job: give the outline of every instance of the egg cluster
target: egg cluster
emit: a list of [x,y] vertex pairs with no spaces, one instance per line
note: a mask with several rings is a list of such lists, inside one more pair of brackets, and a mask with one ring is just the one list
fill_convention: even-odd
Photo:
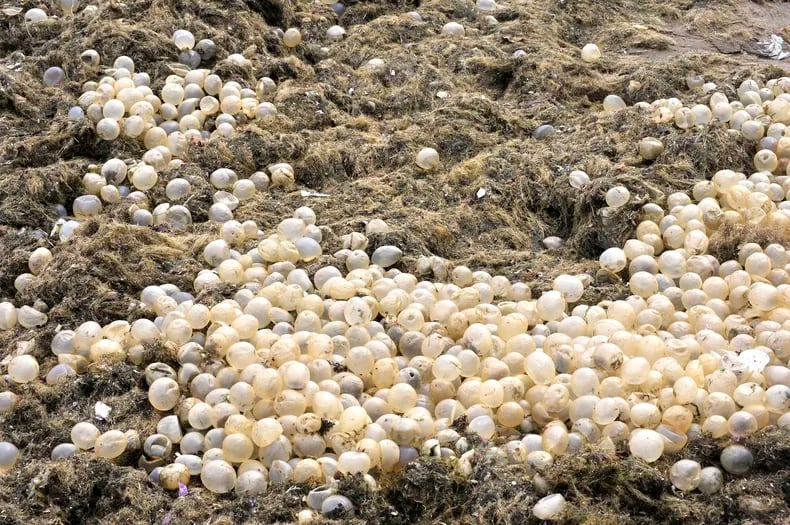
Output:
[[[114,140],[121,136],[138,140],[149,150],[161,146],[166,147],[176,159],[183,156],[189,140],[202,140],[217,136],[232,136],[237,126],[252,121],[264,121],[274,116],[277,111],[274,105],[264,99],[276,89],[275,83],[268,77],[262,78],[254,89],[243,87],[235,81],[224,81],[210,70],[173,67],[174,73],[165,79],[165,83],[157,95],[149,86],[151,79],[147,73],[136,73],[132,58],[122,56],[115,59],[113,66],[98,82],[90,81],[83,84],[78,106],[95,126],[97,135],[104,140]],[[240,55],[231,55],[226,60],[244,62],[245,58]],[[98,54],[84,54],[83,58],[90,56],[98,63]]]
[[[690,89],[705,94],[708,102],[686,107],[679,98],[660,99],[653,102],[638,102],[633,106],[648,112],[652,121],[659,124],[674,123],[679,129],[689,129],[696,126],[723,125],[732,133],[740,135],[746,140],[757,142],[759,150],[754,158],[755,172],[748,177],[747,181],[739,184],[751,188],[758,187],[757,192],[765,195],[776,204],[779,210],[790,209],[790,151],[790,76],[768,80],[763,88],[755,79],[748,79],[742,82],[737,90],[739,100],[729,101],[726,95],[716,90],[715,83],[705,83],[700,76],[690,76],[687,83]],[[652,161],[659,157],[665,150],[664,142],[654,137],[646,137],[638,142],[638,153],[643,160]],[[608,190],[606,197],[608,208],[617,208],[626,204],[631,196],[626,188],[619,186]],[[603,109],[607,112],[615,112],[629,107],[619,95],[610,94],[603,99]],[[589,175],[582,170],[573,170],[569,176],[569,184],[576,189],[585,188],[591,181]],[[588,44],[582,51],[583,59],[592,62],[599,58],[600,52],[594,44]],[[705,181],[696,185],[694,197],[701,201],[715,182]],[[723,170],[716,175],[719,179],[728,178],[744,179],[743,175],[736,175],[730,170]],[[604,216],[611,215],[612,210],[604,208],[600,213]],[[753,224],[761,223],[760,219],[746,222]],[[734,219],[730,222],[740,222]]]
[[[366,231],[347,234],[333,260],[307,270],[299,265],[321,258],[323,236],[315,211],[301,206],[269,232],[253,221],[233,217],[238,204],[273,185],[293,185],[294,168],[281,162],[245,178],[224,167],[207,175],[216,192],[208,215],[216,235],[202,250],[206,268],[196,275],[191,292],[169,284],[147,286],[140,294],[140,306],[154,311],[155,319],[119,320],[103,325],[93,321],[56,332],[50,345],[58,363],[45,374],[50,385],[89,371],[92,362],[125,361],[142,366],[146,348],[156,344],[170,352],[178,366],[152,362],[145,367],[149,403],[160,417],[154,435],[140,436],[134,429],[101,431],[90,421],[75,424],[68,442],[53,448],[53,460],[88,453],[112,460],[132,453],[152,481],[171,491],[197,481],[214,493],[260,494],[273,485],[307,483],[318,487],[306,496],[311,512],[354,512],[350,500],[336,492],[336,474],[359,474],[375,489],[377,473],[395,471],[420,456],[443,456],[467,476],[472,472],[476,449],[539,474],[561,455],[579,452],[587,443],[613,452],[622,447],[647,463],[680,451],[697,436],[740,439],[772,424],[790,429],[790,257],[786,245],[745,243],[734,260],[721,261],[709,253],[710,238],[718,229],[739,225],[790,230],[790,131],[790,79],[742,83],[735,103],[714,92],[708,104],[685,108],[676,98],[640,105],[657,119],[683,128],[720,121],[760,145],[752,175],[723,170],[695,185],[691,194],[670,194],[664,205],[646,204],[633,238],[599,255],[601,272],[626,277],[631,296],[592,304],[580,303],[592,276],[561,274],[536,298],[527,284],[430,256],[419,257],[415,275],[396,268],[404,253],[392,244],[369,249],[369,236],[390,231],[382,220],[370,220]],[[73,201],[74,220],[61,224],[60,240],[67,240],[81,220],[101,213],[104,205],[130,200],[129,219],[139,226],[167,224],[177,229],[191,225],[189,179],[176,177],[166,184],[168,202],[152,205],[146,193],[159,183],[158,170],[179,167],[191,141],[232,135],[240,124],[272,118],[277,109],[267,99],[277,86],[265,77],[252,90],[202,69],[178,70],[155,95],[146,73],[137,73],[130,57],[119,57],[102,80],[84,84],[79,106],[104,141],[123,136],[140,141],[147,150],[140,161],[112,159],[84,174],[84,194]],[[673,464],[668,475],[677,489],[715,493],[725,481],[721,470],[684,459]],[[42,327],[48,318],[39,308],[0,302],[0,330]],[[23,354],[9,359],[5,373],[13,384],[36,382],[41,372],[34,356]],[[720,464],[731,475],[746,474],[754,461],[750,451],[736,444],[723,451]],[[39,248],[29,256],[29,272],[17,277],[16,289],[23,292],[54,257],[48,248]],[[555,519],[567,505],[561,494],[541,499],[532,511],[539,519]],[[198,302],[198,293],[222,283],[237,286],[234,297],[211,305]],[[603,213],[625,206],[632,196],[625,186],[609,188]],[[194,36],[177,30],[173,37],[187,64],[193,64]],[[15,445],[0,442],[0,471],[12,468],[20,453]],[[425,171],[439,167],[438,151],[425,147],[414,160]],[[643,158],[656,158],[664,147],[656,138],[639,144]],[[0,412],[13,411],[19,397],[10,391],[0,393]],[[572,171],[569,184],[581,189],[591,181],[585,172]],[[607,112],[626,107],[621,98],[611,95],[603,103]],[[593,44],[582,49],[584,61],[598,61],[601,51]],[[301,33],[290,29],[282,36],[287,46],[299,45]],[[451,21],[441,32],[462,37],[465,28]],[[494,11],[495,3],[479,0],[480,12]],[[98,55],[86,51],[83,59],[98,66]]]
[[[784,160],[782,168],[786,168],[790,153],[790,83],[790,76],[768,80],[763,87],[754,79],[744,80],[737,89],[738,100],[729,100],[725,94],[716,90],[716,84],[704,83],[701,77],[691,76],[688,80],[688,86],[694,92],[704,96],[704,103],[687,106],[678,98],[659,99],[652,102],[639,101],[633,106],[644,110],[653,122],[659,124],[673,124],[680,129],[690,129],[696,126],[723,125],[732,133],[742,135],[746,140],[758,142],[761,148],[771,150]],[[603,111],[612,112],[624,109],[628,106],[619,95],[611,94],[603,99]],[[659,155],[659,151],[652,156],[643,154],[644,159],[651,160]]]
[[[181,161],[169,161],[169,150],[156,148],[147,152],[141,162],[125,162],[117,158],[108,160],[104,165],[91,167],[82,180],[85,193],[74,200],[72,205],[73,219],[63,220],[59,227],[60,240],[67,240],[82,220],[101,214],[106,206],[126,202],[130,222],[142,226],[166,224],[175,229],[185,229],[194,222],[188,204],[193,194],[193,184],[198,182],[194,175],[171,178],[165,186],[166,202],[153,203],[148,192],[160,183],[158,171],[165,168],[178,170]],[[232,169],[220,168],[210,173],[207,178],[215,191],[212,197],[213,204],[208,208],[208,220],[219,224],[234,220],[234,211],[240,204],[253,198],[257,193],[266,191],[270,188],[291,186],[294,180],[294,169],[287,162],[269,165],[266,171],[253,172],[248,178],[240,178]]]
[[[214,492],[261,492],[270,484],[331,483],[336,472],[351,474],[394,470],[422,454],[455,459],[461,472],[471,472],[475,436],[491,443],[491,453],[539,472],[558,455],[578,451],[588,442],[612,450],[623,442],[635,456],[652,463],[665,453],[678,452],[697,435],[742,438],[771,424],[790,427],[790,264],[785,246],[744,244],[737,260],[719,261],[707,253],[709,235],[724,224],[768,224],[787,228],[790,210],[764,193],[782,177],[761,171],[758,178],[723,170],[694,188],[693,197],[678,193],[667,198],[668,213],[656,204],[646,205],[634,239],[600,254],[601,269],[614,273],[628,272],[631,297],[592,305],[579,304],[590,276],[559,275],[549,290],[533,300],[529,286],[434,258],[422,258],[417,266],[447,277],[447,282],[426,281],[372,261],[365,251],[367,236],[360,232],[345,237],[344,269],[324,265],[311,276],[295,265],[320,255],[320,232],[311,209],[303,207],[245,254],[230,249],[258,236],[258,228],[227,220],[220,228],[220,237],[207,245],[203,257],[212,269],[200,273],[193,284],[196,292],[219,281],[240,286],[234,298],[209,307],[172,285],[147,287],[140,300],[157,314],[156,320],[118,321],[102,326],[92,321],[55,335],[51,346],[60,363],[54,380],[86,371],[90,362],[110,359],[140,363],[145,345],[163,344],[177,356],[178,371],[160,362],[146,368],[151,406],[164,414],[155,434],[146,438],[140,462],[166,489],[200,476],[203,485]],[[92,449],[99,456],[113,458],[125,452],[128,434],[114,430],[101,434],[90,423],[80,423],[57,455]],[[680,489],[721,486],[721,474],[679,461],[669,475]],[[7,372],[16,383],[34,380],[39,374],[35,359],[26,355],[13,358]],[[726,449],[721,461],[726,471],[738,473],[749,469],[748,451]],[[31,271],[41,272],[52,255],[42,249],[31,255]],[[4,329],[13,326],[16,310],[6,302],[2,306]],[[606,198],[621,202],[622,189]]]
[[[136,73],[132,58],[121,56],[98,82],[85,82],[78,104],[69,113],[70,118],[77,120],[87,118],[95,127],[97,135],[104,140],[113,140],[121,136],[139,141],[146,149],[140,160],[111,158],[101,166],[91,166],[83,178],[84,194],[75,199],[72,205],[73,218],[62,220],[59,229],[61,241],[68,239],[81,220],[102,213],[105,206],[129,201],[129,222],[144,226],[167,224],[176,229],[184,229],[192,223],[192,214],[188,206],[195,180],[185,177],[175,177],[167,182],[165,192],[168,202],[150,202],[147,192],[159,184],[162,170],[179,170],[187,159],[190,143],[234,135],[237,126],[254,121],[261,123],[278,112],[272,103],[264,100],[274,93],[277,85],[268,77],[261,78],[254,90],[232,81],[226,82],[206,69],[173,68],[176,73],[169,76],[157,95],[150,88],[151,77],[146,73]],[[294,168],[283,162],[270,164],[265,171],[258,171],[241,178],[232,170],[225,168],[215,170],[207,177],[216,191],[208,215],[209,220],[222,223],[233,219],[233,211],[241,202],[251,199],[257,192],[276,187],[291,187],[294,182]],[[179,49],[189,51],[196,45],[190,32],[177,30],[172,38]],[[85,63],[98,68],[100,61],[98,53],[88,49],[81,55]],[[202,56],[213,56],[212,42],[204,40],[196,44]],[[245,61],[241,55],[231,55],[227,60]]]

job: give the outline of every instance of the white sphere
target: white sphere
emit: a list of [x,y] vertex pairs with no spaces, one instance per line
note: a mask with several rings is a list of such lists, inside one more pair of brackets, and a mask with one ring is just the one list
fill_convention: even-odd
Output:
[[598,61],[601,57],[601,52],[599,48],[596,44],[592,43],[588,43],[582,48],[581,53],[581,57],[583,61],[590,63]]

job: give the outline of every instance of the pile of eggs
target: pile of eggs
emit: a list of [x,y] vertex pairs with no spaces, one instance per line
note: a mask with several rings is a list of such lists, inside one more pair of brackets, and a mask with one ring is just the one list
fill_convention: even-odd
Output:
[[[159,173],[165,170],[178,170],[187,159],[191,142],[233,135],[237,126],[253,121],[262,122],[278,112],[272,103],[264,100],[275,92],[276,84],[268,77],[260,78],[254,91],[233,81],[226,82],[206,69],[175,68],[157,95],[150,89],[151,77],[146,73],[136,73],[133,59],[122,55],[98,82],[85,82],[78,104],[69,111],[69,117],[75,120],[88,119],[95,127],[97,135],[104,140],[113,140],[122,136],[140,141],[146,149],[140,160],[111,158],[101,166],[91,166],[83,178],[84,194],[75,199],[72,205],[73,217],[66,221],[66,209],[58,210],[64,218],[59,225],[60,240],[68,239],[82,220],[102,213],[105,207],[125,200],[129,203],[128,214],[131,223],[143,226],[154,226],[165,223],[176,229],[184,229],[192,223],[192,215],[188,207],[193,185],[188,178],[177,177],[168,181],[165,190],[168,202],[152,203],[146,193],[160,183]],[[291,187],[294,183],[294,169],[289,163],[280,162],[269,165],[266,171],[257,171],[244,178],[227,168],[217,169],[207,177],[216,191],[208,215],[210,221],[221,223],[233,220],[233,211],[242,202],[253,198],[256,192],[276,187]],[[213,43],[205,39],[197,43],[189,31],[177,30],[172,38],[182,52],[200,53],[203,58],[213,56]],[[84,64],[98,68],[101,59],[96,51],[88,50],[82,53]],[[231,55],[228,60],[244,60],[241,55]],[[54,74],[45,74],[45,81]]]
[[[70,238],[80,221],[101,214],[106,206],[127,202],[129,222],[141,226],[152,226],[166,224],[175,229],[184,229],[194,222],[188,205],[193,192],[194,175],[171,178],[165,186],[165,196],[168,202],[152,203],[147,192],[160,183],[159,171],[163,169],[176,170],[182,165],[180,159],[171,159],[169,148],[161,146],[148,151],[140,162],[126,162],[116,158],[110,159],[101,166],[91,166],[82,179],[84,193],[72,202],[73,219],[63,222],[59,228],[60,241]],[[207,178],[215,191],[212,198],[213,203],[208,210],[208,220],[220,224],[234,220],[234,210],[242,203],[251,199],[258,193],[277,187],[291,187],[294,182],[294,171],[292,165],[285,163],[276,163],[268,166],[267,171],[254,172],[247,178],[240,178],[234,170],[222,167],[210,173]]]
[[[647,112],[651,120],[658,124],[672,123],[679,129],[690,129],[696,126],[705,126],[717,124],[726,126],[733,133],[742,135],[746,140],[759,142],[761,148],[770,150],[778,154],[783,158],[790,158],[790,93],[790,77],[784,77],[768,80],[762,88],[759,82],[753,79],[744,80],[737,89],[738,100],[730,101],[724,93],[716,91],[716,85],[712,83],[705,83],[701,77],[693,76],[688,79],[689,88],[704,95],[707,102],[686,107],[679,98],[660,99],[652,102],[637,102],[634,106]],[[626,104],[620,96],[611,93],[603,99],[603,109],[607,112],[612,112],[627,108]],[[656,156],[644,158],[651,160]]]
[[[24,20],[25,24],[35,24],[47,21],[49,16],[45,9],[37,8],[31,8],[26,11],[24,15]],[[59,0],[56,2],[52,2],[60,9],[64,15],[73,15],[78,6],[80,0]],[[96,6],[89,5],[83,9],[89,14],[94,14],[98,11]]]
[[[115,59],[113,66],[98,82],[90,81],[83,84],[78,106],[95,126],[97,137],[110,141],[122,136],[141,141],[149,150],[161,146],[167,147],[175,158],[181,157],[189,141],[209,139],[213,136],[232,136],[237,126],[252,121],[262,122],[277,114],[276,106],[264,99],[276,89],[274,81],[267,77],[260,79],[255,89],[244,87],[234,81],[224,81],[217,75],[206,69],[172,68],[176,72],[165,79],[165,83],[157,95],[149,87],[151,80],[147,73],[135,73],[134,61],[125,55]],[[82,54],[85,62],[93,60],[98,67],[99,55],[89,50]]]
[[[696,245],[695,250],[698,255],[707,249],[707,234],[726,224],[747,224],[755,226],[768,226],[782,229],[790,227],[790,137],[786,137],[788,149],[781,149],[779,155],[770,149],[758,150],[753,160],[756,171],[748,176],[731,170],[721,170],[715,173],[711,180],[699,181],[693,188],[691,197],[683,193],[677,193],[669,196],[667,202],[670,209],[679,206],[693,205],[700,213],[694,216],[673,219],[665,218],[663,210],[655,204],[648,204],[644,209],[646,214],[656,218],[653,222],[664,223],[655,234],[661,236],[661,243],[651,241],[659,254],[665,243],[669,248],[688,247],[686,236],[686,223],[689,218],[701,221],[705,228],[702,232],[691,235],[697,240],[688,239],[688,243]],[[606,206],[598,211],[604,220],[615,215],[616,210],[628,204],[631,198],[631,192],[624,186],[614,186],[607,190],[605,197]],[[591,183],[590,177],[584,171],[574,170],[569,175],[569,185],[580,190]],[[691,230],[701,229],[697,222],[693,222]],[[692,205],[692,197],[698,202]]]
[[[687,127],[718,119],[761,144],[751,176],[725,169],[695,185],[691,195],[674,193],[665,205],[646,204],[634,238],[599,255],[601,271],[627,276],[631,296],[590,305],[580,303],[591,276],[559,274],[549,290],[534,299],[529,285],[425,256],[416,263],[420,275],[434,274],[435,282],[394,268],[403,254],[396,246],[381,246],[368,254],[368,235],[389,231],[384,221],[370,221],[367,231],[348,234],[334,261],[308,272],[298,265],[321,257],[322,232],[313,209],[301,207],[267,234],[254,222],[234,219],[236,205],[272,184],[293,184],[293,167],[278,163],[243,180],[226,168],[208,176],[217,193],[209,215],[218,232],[202,251],[207,268],[195,277],[192,293],[164,283],[143,289],[139,304],[155,312],[156,318],[98,324],[92,321],[55,333],[50,347],[58,362],[45,375],[51,385],[88,372],[92,362],[125,361],[142,366],[145,346],[157,344],[171,350],[179,366],[151,362],[145,369],[149,402],[160,417],[154,434],[142,437],[133,429],[103,431],[87,420],[74,425],[70,438],[52,450],[53,460],[89,453],[112,460],[131,453],[152,481],[171,491],[197,481],[214,493],[260,494],[273,485],[312,484],[301,519],[308,522],[314,513],[354,512],[349,499],[337,493],[336,474],[360,474],[370,487],[377,487],[375,473],[395,471],[422,455],[448,458],[464,476],[473,472],[476,447],[505,462],[524,464],[533,475],[588,444],[612,451],[622,446],[647,463],[681,450],[698,435],[740,439],[771,425],[790,429],[790,258],[787,246],[744,244],[736,260],[720,261],[708,253],[710,235],[725,225],[741,224],[790,229],[790,176],[786,175],[790,80],[778,79],[761,88],[751,80],[741,85],[739,103],[714,93],[705,109],[683,107],[671,99],[642,106]],[[277,110],[265,99],[277,86],[263,78],[254,91],[197,68],[168,78],[157,96],[129,57],[119,57],[107,77],[85,84],[79,105],[105,141],[124,135],[141,141],[148,150],[139,163],[112,159],[84,176],[85,194],[73,202],[76,220],[101,213],[104,202],[135,201],[129,213],[134,224],[188,226],[190,211],[181,204],[191,192],[189,180],[177,178],[167,184],[168,202],[150,208],[145,192],[158,183],[157,170],[178,166],[190,141],[229,135],[244,121],[269,119]],[[721,469],[682,459],[668,473],[676,488],[714,494],[725,483]],[[0,330],[46,325],[46,314],[34,307],[0,303]],[[11,385],[39,380],[39,363],[24,353],[8,360],[5,373]],[[735,444],[724,449],[719,463],[730,475],[746,474],[754,461],[749,449]],[[30,255],[29,272],[16,279],[20,291],[45,270],[54,254],[41,247]],[[234,297],[210,306],[197,301],[196,294],[220,283],[238,286]],[[532,511],[539,519],[557,519],[567,505],[561,494],[541,499]],[[606,192],[607,208],[616,209],[630,202],[630,190],[619,185]],[[14,444],[0,442],[0,471],[12,469],[20,453]],[[173,38],[188,64],[195,44],[193,35],[177,31]],[[439,167],[438,152],[426,147],[414,160],[425,171]],[[0,391],[0,413],[14,411],[18,395]],[[571,185],[581,188],[590,182],[584,171],[570,173]],[[450,22],[442,31],[449,36],[462,36],[464,28]],[[283,37],[287,45],[298,45],[302,35],[287,30]],[[598,47],[584,47],[584,60],[599,60]],[[607,96],[606,111],[625,106]],[[61,225],[61,238],[75,227],[72,220]]]
[[[718,171],[711,181],[703,181],[695,185],[692,196],[707,210],[709,227],[716,229],[721,222],[736,223],[743,222],[754,225],[762,224],[784,228],[788,227],[785,218],[790,216],[790,77],[767,81],[763,89],[752,79],[743,82],[738,89],[741,101],[728,102],[724,94],[715,91],[710,97],[708,105],[699,104],[687,109],[677,98],[661,99],[650,104],[637,102],[637,106],[661,116],[656,122],[669,122],[674,118],[678,127],[685,129],[697,125],[707,125],[717,121],[728,126],[733,133],[739,133],[747,140],[757,142],[759,148],[754,157],[755,172],[747,176],[728,170]],[[598,211],[603,218],[614,216],[614,210],[627,204],[631,194],[623,185],[609,188],[605,197],[607,206]],[[638,142],[638,153],[644,160],[654,160],[665,151],[663,141],[654,137],[645,137]],[[591,183],[589,175],[580,169],[569,173],[569,184],[576,189],[581,189]],[[615,111],[627,107],[621,98],[610,94],[604,101],[604,110]],[[670,198],[669,207],[689,198],[678,194]],[[707,198],[716,198],[722,207]],[[741,211],[745,209],[750,210],[744,215]],[[706,209],[712,205],[715,210]]]
[[[694,187],[693,197],[678,192],[667,199],[668,213],[655,203],[646,205],[634,239],[600,254],[601,269],[616,274],[628,271],[631,297],[587,306],[579,303],[590,276],[559,275],[549,290],[533,300],[529,286],[434,258],[422,258],[418,266],[447,276],[447,282],[420,281],[416,276],[376,264],[361,247],[368,246],[365,233],[345,237],[344,269],[324,265],[311,276],[296,264],[320,256],[320,232],[312,209],[300,208],[268,237],[232,220],[224,223],[202,255],[210,267],[195,278],[195,292],[221,281],[239,286],[235,296],[209,308],[172,285],[150,286],[141,293],[141,303],[156,312],[155,320],[118,321],[102,326],[92,321],[56,334],[51,346],[59,361],[46,381],[66,380],[100,360],[141,362],[144,345],[160,343],[175,352],[179,369],[157,362],[146,367],[150,403],[162,416],[155,434],[141,439],[120,430],[101,432],[88,421],[75,426],[71,443],[59,445],[53,458],[89,450],[112,460],[138,445],[140,466],[165,488],[172,489],[197,477],[212,492],[260,493],[269,486],[303,482],[322,486],[307,501],[316,510],[348,503],[333,491],[335,474],[361,474],[375,488],[374,472],[396,470],[420,455],[437,455],[455,461],[461,474],[473,470],[474,435],[485,441],[488,453],[540,473],[559,455],[578,451],[587,443],[614,451],[621,444],[647,463],[680,450],[697,435],[740,439],[772,424],[790,428],[790,262],[785,246],[744,244],[737,260],[719,261],[707,253],[709,235],[726,222],[788,226],[787,199],[777,203],[762,191],[788,179],[759,171],[764,183],[725,169]],[[670,478],[680,490],[716,491],[723,484],[723,472],[684,459],[671,467]],[[9,362],[8,377],[19,384],[37,379],[39,366],[31,355],[19,355]],[[732,475],[747,472],[753,460],[750,451],[735,445],[724,450],[720,464]],[[45,270],[52,253],[39,249],[30,258],[31,275]],[[0,306],[3,329],[13,328],[16,310],[7,302]],[[536,512],[565,506],[554,494]],[[250,239],[258,245],[246,253],[231,250]],[[620,188],[606,199],[614,206],[625,198]],[[4,396],[5,410],[13,410],[14,396]]]

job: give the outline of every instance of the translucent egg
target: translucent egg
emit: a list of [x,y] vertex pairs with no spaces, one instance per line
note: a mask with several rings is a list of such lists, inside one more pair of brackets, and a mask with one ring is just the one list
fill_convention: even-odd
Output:
[[103,457],[108,459],[112,459],[118,457],[126,450],[127,442],[127,437],[125,433],[117,430],[110,430],[97,437],[94,443],[94,450],[97,457]]
[[679,378],[674,382],[673,389],[676,400],[681,403],[686,404],[693,402],[696,398],[699,390],[696,381],[691,377],[685,376]]
[[625,103],[622,98],[617,95],[611,94],[605,97],[603,101],[603,107],[604,111],[611,112],[617,111],[623,109],[627,107]]
[[742,475],[748,472],[752,467],[754,460],[753,454],[746,447],[739,445],[730,445],[723,450],[720,457],[720,461],[724,469],[731,474]]
[[72,428],[70,435],[72,443],[83,450],[88,450],[94,447],[94,445],[97,439],[101,434],[99,430],[92,423],[86,422],[80,422],[75,425]]
[[536,309],[541,318],[548,321],[558,320],[564,315],[566,306],[565,296],[560,291],[552,290],[541,295],[536,304]]
[[233,195],[240,201],[246,201],[251,199],[255,194],[257,190],[255,183],[249,179],[244,179],[236,182],[233,186]]
[[321,505],[321,513],[325,516],[334,518],[338,518],[346,516],[352,516],[354,509],[353,504],[346,496],[335,494],[326,498]]
[[740,126],[740,130],[743,135],[745,139],[749,140],[756,141],[760,140],[764,135],[764,127],[762,123],[756,120],[747,120]]
[[24,19],[26,23],[35,24],[47,20],[48,16],[44,10],[37,8],[33,8],[25,11]]
[[164,466],[159,474],[159,483],[165,490],[175,490],[179,489],[181,485],[186,485],[190,479],[190,472],[188,467],[182,463],[174,463]]
[[664,152],[664,144],[659,139],[652,137],[647,137],[642,139],[641,139],[638,145],[638,150],[641,157],[646,160],[654,160]]
[[448,22],[443,26],[441,31],[443,35],[448,36],[454,37],[465,36],[465,31],[464,26],[456,22]]
[[646,359],[642,357],[633,357],[624,363],[620,372],[622,378],[628,385],[638,385],[647,381],[651,367],[650,362]]
[[582,48],[581,52],[581,56],[582,60],[586,62],[591,63],[598,61],[601,57],[601,51],[597,45],[592,43],[588,43]]
[[613,273],[618,273],[627,267],[627,259],[623,250],[615,247],[606,250],[599,256],[599,263],[602,268]]
[[748,299],[752,306],[762,311],[770,311],[778,306],[779,295],[777,289],[771,285],[764,283],[756,283],[750,287],[748,293]]
[[168,199],[173,200],[183,200],[190,194],[191,188],[191,184],[186,179],[180,178],[175,178],[168,182],[165,189],[165,193]]
[[497,379],[490,379],[483,382],[480,387],[480,402],[483,406],[493,408],[498,408],[504,401],[505,392],[503,387]]
[[607,191],[605,198],[607,205],[613,208],[618,208],[623,206],[627,203],[630,198],[630,193],[627,188],[620,186],[616,186]]
[[214,58],[216,54],[216,44],[212,40],[208,39],[199,40],[194,48],[205,62]]
[[538,500],[532,510],[533,515],[540,520],[552,521],[561,519],[567,505],[565,498],[560,494],[552,494]]
[[574,276],[564,274],[555,278],[552,285],[554,290],[561,293],[566,302],[572,303],[577,301],[582,297],[584,290],[584,285],[580,279]]
[[302,41],[302,36],[299,30],[295,28],[288,28],[283,34],[282,38],[285,46],[291,48],[297,47]]
[[755,432],[759,427],[757,420],[751,413],[744,411],[737,411],[730,416],[728,420],[728,425],[730,433],[733,437],[739,438],[747,436]]
[[659,268],[662,273],[671,278],[678,278],[686,272],[687,265],[686,260],[683,254],[675,250],[669,250],[662,253],[659,257]]
[[254,470],[249,470],[239,474],[236,484],[236,490],[239,494],[248,495],[256,495],[264,493],[267,489],[268,483],[265,473]]
[[580,189],[584,187],[590,183],[590,179],[589,175],[585,172],[580,170],[573,170],[569,175],[569,180],[571,187],[576,189]]
[[701,470],[699,483],[697,488],[704,494],[709,495],[714,494],[720,490],[724,484],[724,479],[723,474],[719,468],[711,466],[712,467],[706,467]]
[[692,107],[691,111],[694,121],[696,125],[709,125],[713,118],[713,116],[711,108],[704,104],[697,104]]
[[629,281],[629,285],[631,292],[641,297],[646,299],[658,292],[658,283],[655,276],[651,273],[642,271],[633,274]]
[[257,107],[255,117],[260,120],[264,120],[273,117],[277,114],[277,109],[275,105],[269,102],[261,102]]
[[536,384],[543,385],[549,384],[555,377],[556,371],[553,360],[546,354],[540,351],[536,351],[529,354],[526,358],[524,364],[525,371]]
[[180,397],[180,389],[178,383],[171,378],[161,377],[152,383],[149,389],[148,395],[149,401],[154,408],[161,411],[167,411],[173,409],[176,405]]
[[732,116],[733,112],[732,108],[727,102],[715,104],[712,108],[712,114],[713,118],[722,122],[729,122]]
[[96,135],[103,140],[115,140],[120,134],[121,129],[117,120],[109,118],[102,118],[96,125]]
[[774,384],[765,391],[765,405],[769,412],[776,414],[783,414],[790,411],[790,387],[784,384]]
[[437,168],[439,164],[439,156],[437,151],[432,148],[428,147],[420,150],[416,157],[416,161],[417,166],[425,170],[432,170]]
[[123,117],[125,113],[125,109],[124,104],[119,100],[115,99],[109,101],[102,107],[103,117],[112,119],[116,121],[120,121]]
[[277,163],[268,167],[271,174],[271,185],[274,187],[288,187],[294,184],[295,178],[295,173],[293,168],[290,164],[284,163]]
[[374,251],[371,257],[371,262],[384,268],[387,268],[396,264],[401,259],[403,252],[398,247],[389,245],[381,246]]
[[767,254],[760,252],[756,252],[747,257],[744,263],[744,270],[753,276],[767,277],[770,273],[773,265],[771,258]]
[[650,464],[660,458],[664,451],[664,438],[658,433],[649,429],[637,429],[633,431],[629,440],[629,449],[632,455],[644,460]]
[[17,310],[17,322],[24,328],[36,328],[47,324],[47,314],[41,312],[30,306],[25,305]]
[[340,40],[344,37],[346,33],[345,29],[340,26],[336,25],[329,27],[326,31],[326,39],[330,41],[336,41]]
[[672,465],[669,472],[670,480],[675,487],[683,491],[693,491],[701,484],[701,466],[698,462],[691,460],[685,459],[677,462]]
[[16,463],[19,456],[19,449],[14,444],[4,441],[0,443],[0,473],[9,471]]
[[131,222],[136,225],[141,226],[149,226],[153,225],[154,220],[152,214],[148,210],[140,209],[136,209],[132,215]]
[[54,447],[51,453],[51,459],[54,461],[65,459],[72,457],[77,454],[78,450],[76,446],[70,443],[61,443]]
[[337,466],[338,472],[348,475],[352,475],[360,473],[367,473],[371,467],[371,459],[367,454],[360,452],[347,451],[340,454],[337,460]]
[[13,304],[9,302],[0,302],[0,330],[9,330],[14,328],[18,320],[17,310]]
[[548,124],[544,124],[537,127],[533,133],[533,137],[537,139],[545,139],[550,137],[554,134],[555,130],[553,126]]
[[166,83],[161,90],[161,97],[163,102],[177,106],[184,101],[184,87],[175,83]]
[[53,258],[52,254],[48,248],[40,247],[33,251],[28,259],[28,267],[33,275],[38,275]]
[[77,106],[72,106],[69,110],[67,115],[69,120],[75,122],[80,122],[84,120],[85,115],[84,111],[81,107]]
[[19,400],[19,396],[12,392],[8,391],[3,391],[5,392],[0,392],[0,414],[5,414],[9,413],[14,410]]
[[688,129],[692,127],[696,124],[695,115],[689,108],[685,107],[681,107],[675,111],[673,116],[675,125],[681,129]]
[[484,439],[490,439],[494,435],[496,428],[494,420],[490,416],[482,415],[473,419],[468,426],[468,431],[475,434]]
[[173,41],[176,46],[179,50],[187,50],[192,49],[195,45],[195,39],[192,33],[186,30],[180,29],[173,32]]
[[231,464],[223,460],[215,460],[213,461],[204,462],[201,472],[201,481],[208,490],[215,493],[221,494],[229,492],[235,487],[237,479],[236,473]]
[[283,432],[283,428],[277,420],[272,418],[265,418],[257,421],[253,426],[251,437],[253,441],[258,447],[263,448],[268,446],[276,442]]
[[225,460],[231,463],[240,463],[251,458],[254,450],[253,442],[246,435],[239,433],[234,433],[226,436],[222,443],[222,449]]
[[[435,377],[449,381],[455,380],[462,373],[463,366],[459,359],[451,355],[439,355],[434,361],[432,367],[432,372]],[[479,358],[475,366],[475,370],[479,363]]]
[[39,367],[37,360],[32,355],[20,355],[11,359],[8,365],[8,374],[13,381],[17,383],[27,383],[33,381],[38,377]]
[[399,383],[392,386],[389,390],[387,401],[395,413],[403,413],[416,406],[417,400],[417,393],[413,387],[406,383]]
[[43,83],[47,86],[54,86],[59,84],[63,82],[65,78],[65,72],[60,67],[54,66],[49,68],[44,72],[43,77]]
[[484,13],[489,13],[495,11],[497,6],[495,0],[477,0],[476,5],[479,12]]
[[59,364],[54,366],[53,366],[47,374],[46,379],[46,384],[53,385],[59,383],[65,380],[69,377],[76,375],[76,371],[71,367],[65,364]]

